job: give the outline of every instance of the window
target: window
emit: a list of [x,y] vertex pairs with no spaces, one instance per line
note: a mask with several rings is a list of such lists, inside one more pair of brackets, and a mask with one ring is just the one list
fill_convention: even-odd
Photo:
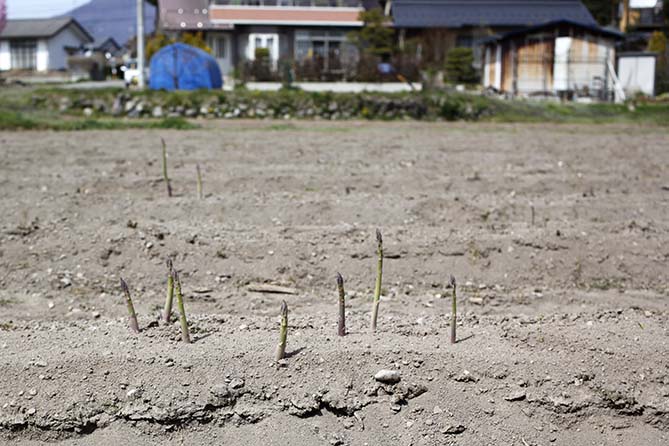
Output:
[[336,71],[342,68],[345,46],[348,45],[345,32],[320,30],[314,31],[297,31],[295,34],[295,57],[298,62],[303,62],[310,59],[322,62],[323,67],[325,71]]
[[266,48],[269,52],[270,60],[275,68],[279,55],[279,34],[261,34],[253,33],[249,35],[249,41],[247,49],[247,60],[255,60],[255,53],[257,48]]
[[220,36],[216,37],[214,46],[216,58],[219,59],[225,59],[227,56],[227,42],[228,40],[226,36]]
[[36,67],[37,43],[35,40],[12,40],[10,43],[11,65],[11,69],[30,70],[34,70]]
[[463,47],[470,48],[474,45],[474,40],[472,36],[470,35],[458,35],[456,39],[456,47]]

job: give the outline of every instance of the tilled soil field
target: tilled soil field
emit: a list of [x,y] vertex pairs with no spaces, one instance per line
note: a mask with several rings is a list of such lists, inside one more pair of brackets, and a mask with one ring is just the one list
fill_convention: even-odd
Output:
[[[657,127],[398,123],[255,122],[209,123],[198,131],[36,132],[0,133],[0,443],[28,445],[56,442],[69,445],[229,444],[234,445],[669,445],[669,132]],[[166,292],[166,258],[171,257],[182,279],[193,344],[181,343],[179,325],[158,322]],[[384,233],[385,259],[378,332],[369,333],[369,322],[376,269],[376,227]],[[346,278],[348,336],[337,337],[336,271]],[[129,283],[143,332],[134,336],[128,329],[119,277]],[[288,356],[278,364],[275,360],[281,300],[289,305]],[[458,343],[450,344],[450,274],[458,280]],[[161,171],[161,136],[166,141],[174,197],[168,198]],[[400,381],[393,384],[374,380],[380,369],[399,371]],[[196,165],[202,170],[204,198],[197,199]],[[254,291],[259,285],[281,287],[289,295]]]

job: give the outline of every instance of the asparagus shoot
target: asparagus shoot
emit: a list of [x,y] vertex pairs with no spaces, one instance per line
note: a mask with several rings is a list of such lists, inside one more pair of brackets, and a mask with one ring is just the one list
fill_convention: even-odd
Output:
[[344,282],[343,278],[340,273],[337,273],[336,278],[337,285],[339,296],[339,308],[338,331],[338,336],[346,336],[345,313],[345,299]]
[[457,316],[456,295],[456,289],[457,287],[455,278],[452,274],[450,277],[450,284],[452,288],[452,305],[451,328],[451,344],[456,344],[456,320]]
[[164,181],[165,181],[167,189],[168,197],[172,197],[172,190],[170,182],[167,171],[167,153],[165,140],[161,137],[162,147],[162,165]]
[[285,358],[285,354],[287,338],[288,324],[288,307],[286,302],[282,300],[281,311],[280,339],[277,347],[276,360],[278,361]]
[[203,189],[201,172],[199,162],[197,165],[196,163],[197,183],[197,191],[198,199],[202,200],[203,198]]
[[167,296],[165,306],[163,313],[163,320],[166,324],[170,322],[172,308],[174,289],[173,263],[169,257],[166,262],[168,270],[167,285]]
[[180,315],[180,322],[182,334],[182,341],[186,343],[191,343],[189,332],[188,324],[185,311],[183,299],[182,290],[180,279],[177,271],[174,269],[173,273],[177,303]]
[[377,326],[378,309],[380,301],[382,277],[383,259],[383,244],[382,235],[379,229],[376,230],[377,248],[378,259],[377,264],[377,274],[375,288],[374,292],[373,307],[371,325],[371,331],[375,333]]
[[130,329],[136,334],[140,333],[140,331],[135,311],[133,304],[128,287],[126,282],[121,278],[120,280],[121,288],[125,296],[127,306],[128,314],[128,318]]
[[531,226],[534,226],[535,224],[535,208],[533,204],[530,205],[531,211]]

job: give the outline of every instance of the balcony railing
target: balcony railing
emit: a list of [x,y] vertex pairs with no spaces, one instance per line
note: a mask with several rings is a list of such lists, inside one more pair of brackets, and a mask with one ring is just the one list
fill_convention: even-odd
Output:
[[212,0],[210,7],[210,21],[215,24],[235,25],[322,26],[357,27],[362,25],[360,18],[360,12],[364,11],[361,1],[357,0]]
[[323,7],[334,8],[338,7],[355,8],[362,8],[362,0],[212,0],[211,5],[228,6],[263,7]]

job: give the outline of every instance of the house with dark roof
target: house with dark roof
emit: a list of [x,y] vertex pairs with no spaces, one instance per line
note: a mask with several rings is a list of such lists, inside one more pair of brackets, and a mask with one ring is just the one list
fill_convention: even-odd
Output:
[[556,20],[568,20],[586,25],[596,25],[595,20],[580,0],[158,0],[158,30],[172,36],[183,32],[202,32],[224,74],[229,74],[241,63],[254,60],[257,50],[266,49],[274,68],[281,59],[294,61],[297,68],[304,63],[318,65],[329,78],[337,78],[337,73],[345,73],[344,66],[354,66],[359,55],[347,37],[349,33],[363,26],[359,13],[379,6],[390,19],[402,47],[416,48],[415,60],[423,66],[443,67],[446,55],[451,48],[464,46],[474,48],[476,67],[481,68],[482,58],[480,42],[488,37]]
[[185,32],[201,32],[205,38],[219,64],[224,75],[229,74],[241,63],[255,60],[257,50],[267,50],[272,65],[277,68],[279,60],[292,60],[298,64],[314,62],[321,72],[335,77],[344,71],[343,65],[355,57],[355,50],[346,36],[349,32],[360,28],[363,24],[359,17],[363,10],[380,5],[378,0],[158,0],[158,29],[165,34],[173,35]]
[[448,50],[457,47],[470,47],[474,49],[476,65],[481,66],[480,42],[488,37],[557,20],[566,20],[586,25],[596,25],[594,18],[580,0],[391,0],[391,11],[395,27],[398,31],[401,46],[408,40],[413,40],[420,49],[424,62],[442,67]]
[[67,68],[68,47],[79,47],[93,42],[93,37],[75,20],[69,17],[49,19],[7,20],[5,27],[0,33],[0,71],[13,70],[23,70],[44,72],[55,70],[61,70]]
[[483,61],[483,86],[513,95],[558,95],[567,99],[575,96],[609,100],[620,94],[620,88],[615,69],[616,59],[616,43],[623,38],[623,34],[616,30],[577,22],[570,20],[557,20],[492,37],[483,43],[484,52]]

